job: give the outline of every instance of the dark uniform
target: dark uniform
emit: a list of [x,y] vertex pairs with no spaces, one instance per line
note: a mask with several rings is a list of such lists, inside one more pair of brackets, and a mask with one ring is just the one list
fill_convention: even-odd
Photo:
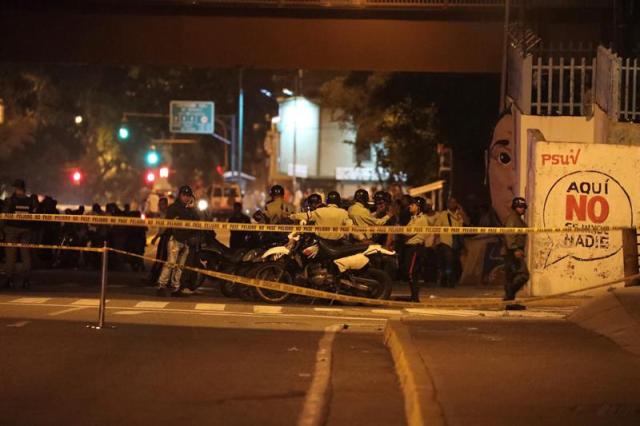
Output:
[[[9,243],[18,243],[27,244],[32,242],[32,223],[28,221],[7,221],[4,227],[5,241]],[[36,211],[37,205],[33,198],[26,195],[27,194],[19,195],[15,193],[5,201],[4,210],[5,213],[14,213],[31,214]],[[16,270],[17,248],[10,247],[6,249],[7,285],[11,286],[16,277]],[[31,256],[29,248],[19,248],[23,266],[22,277],[22,285],[26,288],[29,284],[29,275],[31,268]],[[24,190],[24,182],[19,180],[14,183],[14,187]]]
[[[189,254],[190,246],[196,244],[196,240],[198,236],[198,231],[187,229],[176,228],[167,230],[170,234],[168,245],[168,251],[167,264],[164,264],[158,281],[158,295],[165,295],[164,291],[170,284],[172,291],[172,295],[177,297],[184,294],[180,292],[181,286],[182,267],[186,262]],[[166,219],[172,219],[192,221],[198,221],[199,217],[194,207],[187,206],[181,199],[183,195],[193,197],[193,193],[190,187],[185,186],[180,189],[178,199],[171,205],[167,209]]]
[[[506,251],[505,258],[505,271],[506,279],[504,300],[514,300],[518,291],[524,286],[529,279],[529,273],[525,259],[524,253],[527,240],[527,234],[505,234],[504,238]],[[526,208],[525,200],[519,197],[514,199],[512,204],[513,212],[505,219],[505,227],[528,227],[522,218],[520,213],[516,211],[515,206]]]

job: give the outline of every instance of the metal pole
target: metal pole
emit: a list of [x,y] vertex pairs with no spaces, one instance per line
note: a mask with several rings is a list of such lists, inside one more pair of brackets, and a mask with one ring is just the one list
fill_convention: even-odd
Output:
[[504,27],[502,57],[501,81],[500,94],[500,102],[499,109],[498,113],[500,114],[505,107],[506,94],[507,78],[507,58],[508,38],[508,34],[510,15],[510,0],[505,0],[505,14]]
[[237,155],[238,161],[238,177],[240,186],[244,191],[244,180],[242,179],[243,163],[243,147],[244,125],[244,101],[243,78],[243,70],[244,69],[240,68],[239,73],[239,82],[238,105],[238,151]]
[[104,327],[105,317],[106,294],[107,282],[108,260],[108,250],[107,243],[105,240],[102,252],[102,259],[101,282],[100,300],[99,309],[99,316],[98,329],[102,329]]

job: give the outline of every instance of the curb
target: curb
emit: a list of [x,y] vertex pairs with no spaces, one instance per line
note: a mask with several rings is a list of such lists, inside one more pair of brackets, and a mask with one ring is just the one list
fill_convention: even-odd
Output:
[[[628,288],[616,289],[594,299],[569,315],[567,320],[581,327],[606,337],[614,342],[623,349],[636,355],[640,356],[640,322],[638,318],[639,314],[636,307],[640,305],[640,287],[630,287]],[[632,307],[629,299],[635,299],[636,308]]]
[[413,342],[407,326],[399,320],[388,320],[384,332],[384,343],[390,350],[399,380],[404,399],[406,420],[409,426],[438,425],[445,425],[446,423],[441,405],[437,399],[437,393],[432,379],[427,368]]

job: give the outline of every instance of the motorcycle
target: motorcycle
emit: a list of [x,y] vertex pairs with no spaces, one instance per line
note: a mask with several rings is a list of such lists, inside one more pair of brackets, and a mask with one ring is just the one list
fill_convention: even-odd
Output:
[[[262,256],[266,262],[255,270],[255,278],[322,290],[330,292],[346,294],[374,299],[389,299],[392,288],[391,279],[387,273],[370,265],[373,258],[381,256],[395,256],[395,252],[387,250],[377,244],[362,243],[358,244],[343,244],[319,238],[314,234],[301,234],[291,233],[287,244],[266,250]],[[256,288],[256,295],[263,301],[269,303],[283,303],[290,298],[292,294],[278,291]]]
[[[201,246],[198,255],[198,260],[201,267],[211,271],[250,277],[253,276],[257,266],[262,265],[265,261],[262,256],[275,242],[271,244],[267,242],[263,243],[258,243],[251,247],[246,247],[234,250],[229,248],[220,242],[215,237],[211,237]],[[229,281],[224,280],[212,279],[219,284],[222,294],[227,297],[239,297],[246,300],[253,300],[255,296],[253,288],[249,287]],[[199,273],[198,280],[198,286],[204,281],[205,276]]]

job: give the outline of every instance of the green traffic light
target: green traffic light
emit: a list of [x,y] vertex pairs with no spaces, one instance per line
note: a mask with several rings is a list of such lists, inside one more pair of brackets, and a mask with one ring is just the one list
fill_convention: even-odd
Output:
[[129,138],[130,134],[129,129],[125,126],[124,125],[120,127],[118,131],[118,138],[121,140],[126,140]]
[[146,162],[148,165],[153,166],[158,164],[160,160],[159,154],[155,151],[149,151],[146,155]]

